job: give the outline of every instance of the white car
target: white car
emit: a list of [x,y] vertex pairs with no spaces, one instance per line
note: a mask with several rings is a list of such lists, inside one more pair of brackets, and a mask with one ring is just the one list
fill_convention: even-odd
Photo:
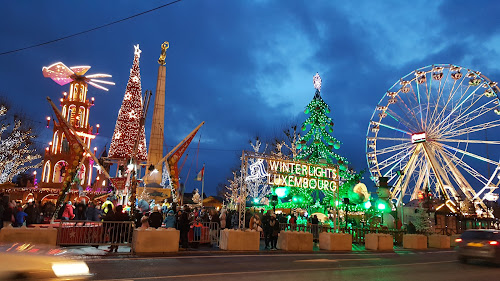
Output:
[[30,244],[17,243],[13,244],[0,246],[0,280],[85,280],[91,277],[87,264],[83,261],[71,259],[67,252],[64,249],[41,246]]

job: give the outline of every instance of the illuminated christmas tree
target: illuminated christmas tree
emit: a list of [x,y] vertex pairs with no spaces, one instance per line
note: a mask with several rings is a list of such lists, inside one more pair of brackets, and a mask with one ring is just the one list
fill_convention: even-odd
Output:
[[[320,94],[321,88],[321,79],[318,73],[313,77],[313,83],[316,90],[314,98],[306,107],[304,114],[311,114],[304,122],[301,128],[305,132],[310,125],[310,128],[297,142],[296,146],[300,151],[295,159],[305,160],[314,164],[338,164],[341,181],[341,185],[340,192],[341,196],[347,193],[347,187],[351,185],[353,181],[357,181],[358,177],[353,171],[348,171],[348,162],[346,158],[334,152],[334,150],[339,149],[341,142],[332,136],[334,123],[332,119],[328,115],[331,111],[329,106],[323,100]],[[293,195],[292,203],[300,203],[309,204],[314,200],[310,189],[298,188],[292,188],[291,193]],[[326,189],[319,192],[323,192],[327,203],[333,198],[333,191]],[[321,196],[316,196],[316,202],[319,202]]]
[[144,126],[141,129],[140,122],[143,112],[143,101],[141,89],[141,81],[139,64],[140,52],[139,45],[135,45],[134,60],[127,85],[126,90],[118,116],[109,151],[109,158],[128,159],[132,158],[135,142],[139,139],[137,154],[136,156],[138,161],[146,161],[147,157],[147,151]]
[[7,117],[8,108],[4,105],[0,105],[0,118],[2,118],[2,122],[0,130],[0,184],[12,181],[12,179],[17,175],[26,172],[27,170],[39,167],[42,164],[29,165],[34,161],[41,158],[41,155],[35,153],[34,144],[33,140],[36,136],[32,132],[30,128],[25,128],[19,118],[15,116],[13,120],[14,126],[7,123],[5,123],[10,121]]

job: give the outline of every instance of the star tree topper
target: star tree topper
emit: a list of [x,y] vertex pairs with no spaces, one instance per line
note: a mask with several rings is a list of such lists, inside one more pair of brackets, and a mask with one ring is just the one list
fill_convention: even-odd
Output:
[[319,73],[316,73],[313,78],[313,82],[314,88],[318,90],[319,91],[321,91],[321,83],[322,81],[320,76]]

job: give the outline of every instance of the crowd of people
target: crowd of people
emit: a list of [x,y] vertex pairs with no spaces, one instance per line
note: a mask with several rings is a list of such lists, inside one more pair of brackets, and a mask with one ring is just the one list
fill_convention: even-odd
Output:
[[33,224],[47,223],[53,215],[55,209],[55,205],[51,202],[46,202],[43,204],[40,202],[31,201],[25,204],[22,204],[13,200],[7,200],[6,197],[0,196],[0,228],[7,226],[11,226],[15,227],[26,226]]
[[[100,221],[104,222],[133,221],[136,228],[174,228],[180,231],[180,247],[186,249],[196,243],[189,244],[188,233],[193,231],[191,240],[199,241],[202,227],[209,227],[206,223],[210,223],[210,235],[219,235],[211,233],[213,230],[226,229],[239,229],[239,212],[232,210],[228,210],[224,208],[220,210],[204,208],[200,206],[189,207],[189,205],[179,206],[175,203],[170,205],[165,202],[161,205],[150,202],[152,204],[138,204],[138,208],[132,213],[129,206],[114,205],[112,198],[107,198],[105,202],[87,202],[83,200],[77,203],[66,202],[60,209],[57,217],[63,221],[77,220],[82,221]],[[32,224],[49,223],[55,211],[55,206],[51,201],[43,204],[32,201],[24,205],[13,201],[4,202],[0,200],[0,217],[2,221],[1,228],[10,225],[15,227],[28,226]],[[253,212],[247,210],[245,214],[245,228],[261,232],[264,239],[266,249],[275,250],[280,229],[280,223],[289,223],[292,227],[297,224],[297,218],[293,215],[287,216],[280,214],[275,214],[271,211],[257,210]],[[313,217],[311,223],[318,223],[317,218]],[[113,246],[109,250],[116,251],[117,247]]]

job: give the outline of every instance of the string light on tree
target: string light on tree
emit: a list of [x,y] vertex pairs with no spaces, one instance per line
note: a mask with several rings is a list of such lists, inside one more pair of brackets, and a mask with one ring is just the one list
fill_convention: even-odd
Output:
[[[328,115],[331,111],[329,106],[325,103],[320,94],[322,81],[320,76],[317,72],[313,78],[313,85],[316,90],[313,100],[305,107],[304,114],[311,114],[302,125],[301,130],[307,133],[298,139],[296,146],[300,151],[295,159],[307,160],[309,163],[316,164],[326,163],[329,164],[338,164],[341,181],[341,187],[340,194],[347,193],[347,186],[350,186],[355,181],[359,180],[360,176],[347,169],[349,163],[345,157],[341,156],[334,151],[340,148],[341,142],[331,135],[333,131],[334,122]],[[302,199],[303,204],[311,204],[313,199],[310,190],[298,188],[291,188],[291,193]],[[327,201],[333,199],[333,192],[330,190],[323,190],[326,196]]]
[[[37,155],[33,140],[37,137],[32,132],[31,128],[27,128],[23,125],[21,120],[15,114],[13,117],[7,116],[8,110],[5,105],[0,105],[0,116],[3,121],[0,128],[0,183],[12,182],[13,177],[28,170],[38,168],[42,163],[30,164],[42,157],[38,153]],[[9,125],[10,121],[13,121],[14,125]]]
[[139,138],[139,142],[137,155],[137,160],[141,161],[145,161],[147,157],[147,151],[145,133],[144,128],[140,129],[140,116],[142,116],[143,106],[143,100],[142,95],[139,62],[141,51],[138,45],[134,45],[134,58],[132,67],[124,96],[121,107],[119,111],[112,139],[109,150],[109,158],[128,159],[132,158],[135,141]]

